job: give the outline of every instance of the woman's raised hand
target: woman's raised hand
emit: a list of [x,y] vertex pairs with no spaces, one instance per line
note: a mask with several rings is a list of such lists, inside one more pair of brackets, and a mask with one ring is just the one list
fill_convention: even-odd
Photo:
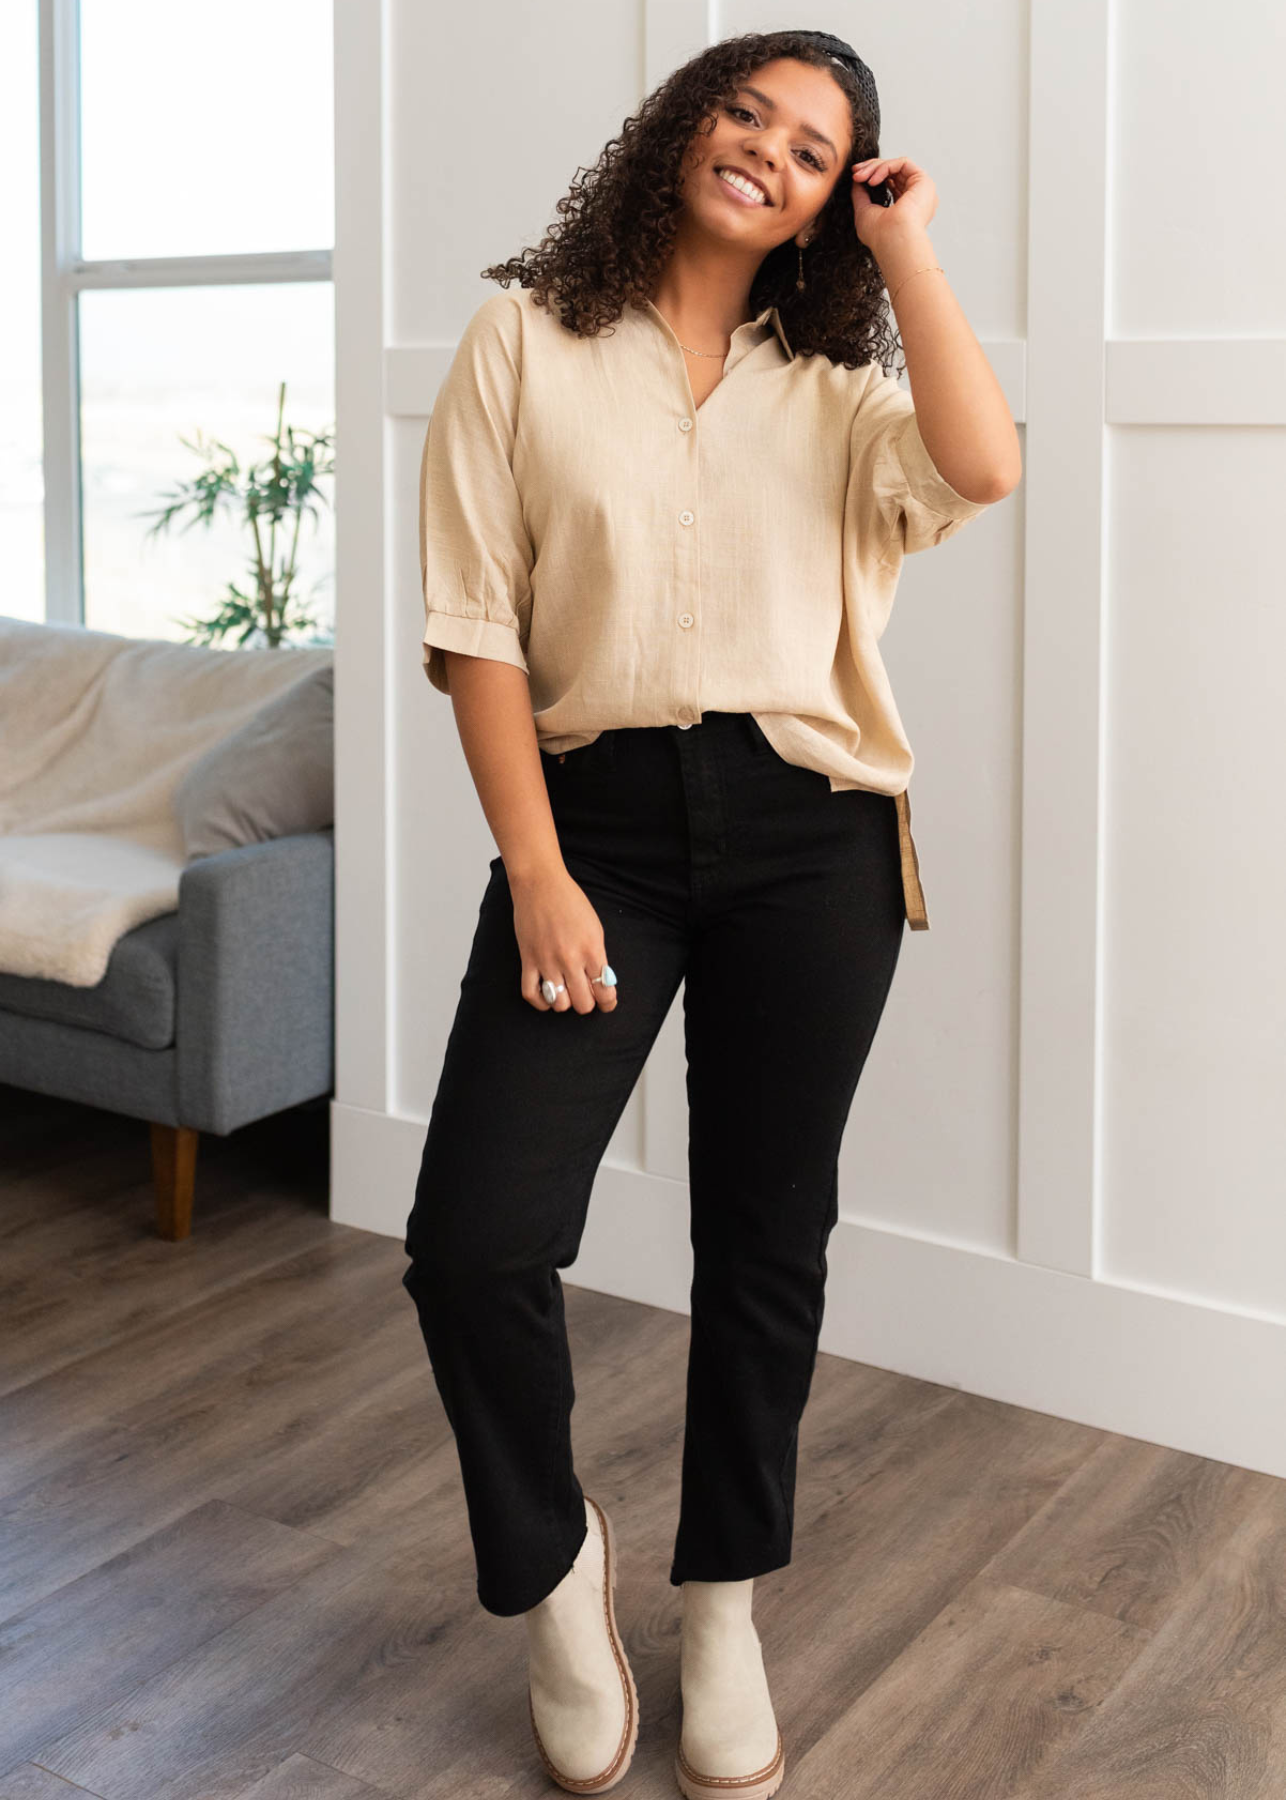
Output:
[[[906,230],[921,231],[927,228],[937,209],[937,189],[928,173],[906,157],[876,157],[851,166],[852,192],[855,226],[859,240],[877,256],[880,240]],[[867,183],[886,183],[893,195],[893,203],[886,207],[871,199]]]

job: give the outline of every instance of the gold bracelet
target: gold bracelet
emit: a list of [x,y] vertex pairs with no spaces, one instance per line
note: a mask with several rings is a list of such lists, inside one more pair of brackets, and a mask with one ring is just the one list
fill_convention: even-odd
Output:
[[890,306],[895,301],[897,292],[916,274],[923,272],[945,272],[940,265],[926,265],[925,267],[912,272],[898,285],[898,289],[890,296]]

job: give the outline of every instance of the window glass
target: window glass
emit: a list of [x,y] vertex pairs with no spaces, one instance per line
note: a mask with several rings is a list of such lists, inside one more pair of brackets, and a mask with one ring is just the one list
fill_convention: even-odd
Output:
[[[183,620],[216,616],[231,584],[253,594],[255,540],[240,503],[221,501],[209,527],[186,507],[161,534],[148,536],[155,516],[176,488],[188,491],[213,462],[187,445],[217,440],[234,452],[242,470],[272,457],[281,382],[286,382],[284,423],[309,432],[334,431],[333,284],[304,283],[84,291],[79,300],[85,624],[92,629],[170,639],[195,638]],[[326,501],[300,524],[294,593],[307,602],[323,638],[333,635],[334,484],[330,476],[319,482]],[[289,545],[279,527],[275,565],[280,568]],[[315,632],[300,632],[289,641],[310,642]],[[215,641],[235,649],[235,637]]]
[[[328,248],[333,242],[333,21],[330,0],[220,0],[216,8],[161,0],[81,0],[82,255],[87,261]],[[27,63],[21,79],[32,85]]]
[[5,248],[3,279],[0,283],[0,564],[6,572],[0,610],[10,616],[34,621],[45,617],[40,281],[41,268],[39,149],[38,7],[35,0],[0,7],[0,236]]

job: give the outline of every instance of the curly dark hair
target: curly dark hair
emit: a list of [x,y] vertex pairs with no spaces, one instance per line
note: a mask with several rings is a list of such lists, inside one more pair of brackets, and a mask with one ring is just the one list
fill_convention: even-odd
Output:
[[[878,127],[848,66],[835,61],[804,33],[785,30],[729,37],[697,54],[663,81],[604,148],[594,169],[580,169],[569,193],[556,204],[562,221],[552,224],[540,244],[479,272],[507,287],[513,279],[534,292],[536,303],[549,309],[552,296],[563,326],[578,336],[593,336],[620,317],[627,304],[641,309],[653,293],[672,252],[681,208],[682,162],[696,133],[713,129],[715,110],[729,101],[746,76],[768,61],[786,56],[827,70],[849,100],[852,122],[850,164],[878,153]],[[800,355],[822,354],[850,369],[875,361],[889,371],[901,343],[887,307],[879,264],[854,231],[850,184],[840,177],[818,218],[805,258],[806,289],[797,291],[798,250],[793,238],[769,251],[756,272],[750,292],[752,315],[775,303],[791,346]]]

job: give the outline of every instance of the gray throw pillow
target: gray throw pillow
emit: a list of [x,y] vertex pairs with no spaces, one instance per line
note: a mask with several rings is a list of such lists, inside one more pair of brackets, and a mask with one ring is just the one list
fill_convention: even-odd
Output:
[[243,844],[327,828],[334,824],[333,741],[333,664],[327,663],[300,678],[258,710],[246,723],[198,757],[175,789],[175,806],[189,861]]

